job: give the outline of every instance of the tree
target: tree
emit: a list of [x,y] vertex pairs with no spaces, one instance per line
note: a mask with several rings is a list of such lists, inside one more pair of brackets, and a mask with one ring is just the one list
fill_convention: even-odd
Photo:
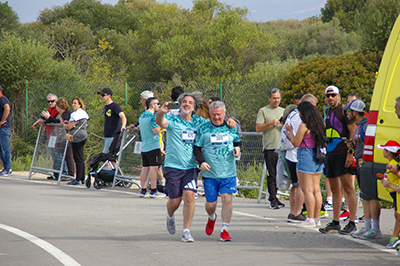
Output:
[[6,3],[0,3],[0,29],[11,30],[13,30],[20,26],[19,19],[19,18],[16,12],[8,5],[8,1],[4,2]]
[[3,33],[0,39],[0,83],[6,90],[12,88],[15,94],[21,93],[17,85],[22,82],[32,79],[43,80],[60,80],[67,81],[80,80],[80,76],[75,70],[74,66],[70,60],[65,60],[61,62],[52,59],[52,56],[55,52],[55,50],[47,48],[46,46],[35,40],[25,40],[13,34],[7,33]]
[[377,53],[371,52],[366,54],[356,53],[351,55],[328,58],[323,56],[319,56],[308,63],[303,62],[290,69],[290,73],[285,76],[281,85],[283,104],[289,104],[294,95],[298,93],[311,93],[316,96],[321,104],[318,107],[322,113],[324,106],[324,89],[329,85],[336,85],[341,91],[341,96],[346,97],[350,92],[359,92],[364,102],[369,103],[371,98],[375,81],[375,73],[378,71],[382,53]]
[[335,18],[331,21],[327,23],[323,23],[319,18],[311,18],[301,21],[295,20],[281,21],[283,20],[269,22],[258,25],[261,30],[269,32],[275,35],[279,43],[275,49],[277,57],[283,60],[287,60],[288,58],[303,59],[309,56],[318,54],[321,55],[341,55],[345,53],[352,53],[359,50],[361,45],[361,36],[354,32],[346,33],[340,25],[339,19]]
[[47,25],[58,22],[63,19],[69,18],[90,27],[95,32],[105,28],[113,29],[120,33],[126,34],[130,30],[135,30],[137,26],[139,12],[134,12],[129,8],[125,1],[120,1],[117,5],[113,6],[108,4],[103,4],[98,0],[74,0],[62,6],[55,6],[50,9],[46,8],[45,10],[41,11],[38,20]]
[[391,31],[396,20],[400,13],[400,0],[368,0],[365,5],[365,9],[357,13],[356,19],[359,31],[362,37],[362,50],[366,52],[371,51],[377,52],[378,51],[384,51],[387,42]]
[[321,9],[321,18],[324,23],[331,21],[335,17],[339,19],[341,26],[347,31],[345,32],[350,32],[354,30],[354,17],[357,12],[363,9],[365,4],[367,0],[327,0],[325,7]]
[[261,31],[252,23],[245,20],[245,11],[239,8],[233,8],[223,4],[210,11],[207,1],[202,1],[207,4],[207,8],[201,8],[197,2],[196,8],[191,12],[180,9],[175,5],[166,5],[154,6],[143,16],[141,25],[134,33],[132,40],[135,44],[135,68],[131,70],[130,77],[134,80],[144,80],[151,81],[170,80],[174,74],[178,74],[184,81],[195,80],[207,81],[212,80],[222,81],[227,80],[240,80],[247,71],[253,68],[256,61],[262,62],[272,57],[272,47],[276,44],[270,34]]

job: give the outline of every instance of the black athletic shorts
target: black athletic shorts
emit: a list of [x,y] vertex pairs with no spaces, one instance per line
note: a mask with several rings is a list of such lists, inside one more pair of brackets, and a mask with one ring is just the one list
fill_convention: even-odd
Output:
[[148,152],[143,152],[141,153],[142,157],[142,163],[143,167],[156,166],[158,166],[162,164],[161,152],[160,149],[156,149]]
[[346,154],[337,154],[333,155],[328,153],[326,156],[326,162],[325,166],[326,172],[326,177],[329,178],[339,177],[339,176],[347,174],[354,174],[351,166],[347,168],[345,168],[345,164],[347,156],[347,152]]

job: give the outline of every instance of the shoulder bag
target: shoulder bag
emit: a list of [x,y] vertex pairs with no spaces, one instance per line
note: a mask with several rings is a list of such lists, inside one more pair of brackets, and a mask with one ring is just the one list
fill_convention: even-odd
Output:
[[70,141],[68,142],[73,142],[74,138],[74,136],[87,121],[86,119],[83,124],[82,122],[82,124],[72,135],[68,133],[65,135],[66,140]]

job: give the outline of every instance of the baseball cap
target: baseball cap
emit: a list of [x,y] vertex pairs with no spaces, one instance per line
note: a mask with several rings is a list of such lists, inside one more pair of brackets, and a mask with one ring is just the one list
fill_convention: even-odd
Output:
[[107,88],[103,88],[102,91],[96,93],[99,94],[103,94],[112,95],[113,93],[111,89]]
[[328,86],[325,90],[325,95],[328,94],[340,94],[339,88],[333,85]]
[[359,112],[365,112],[364,107],[365,109],[365,105],[363,101],[356,99],[357,100],[352,100],[348,105],[342,108],[344,110],[349,110]]
[[380,149],[385,149],[393,153],[400,153],[400,144],[398,142],[391,140],[389,140],[385,145],[381,145],[379,144],[376,146]]

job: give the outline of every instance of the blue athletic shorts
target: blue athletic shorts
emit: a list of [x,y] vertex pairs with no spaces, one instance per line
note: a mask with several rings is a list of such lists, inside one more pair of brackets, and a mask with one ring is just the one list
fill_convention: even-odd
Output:
[[236,177],[233,177],[229,178],[221,178],[217,179],[211,178],[203,178],[203,184],[205,193],[206,201],[211,203],[217,201],[218,197],[219,194],[223,194],[225,193],[232,194],[237,192],[236,183]]
[[189,190],[197,192],[197,178],[199,170],[197,168],[186,170],[181,170],[168,167],[164,167],[164,175],[166,182],[166,188],[168,192],[168,195],[170,199],[178,198],[182,196],[183,190]]

